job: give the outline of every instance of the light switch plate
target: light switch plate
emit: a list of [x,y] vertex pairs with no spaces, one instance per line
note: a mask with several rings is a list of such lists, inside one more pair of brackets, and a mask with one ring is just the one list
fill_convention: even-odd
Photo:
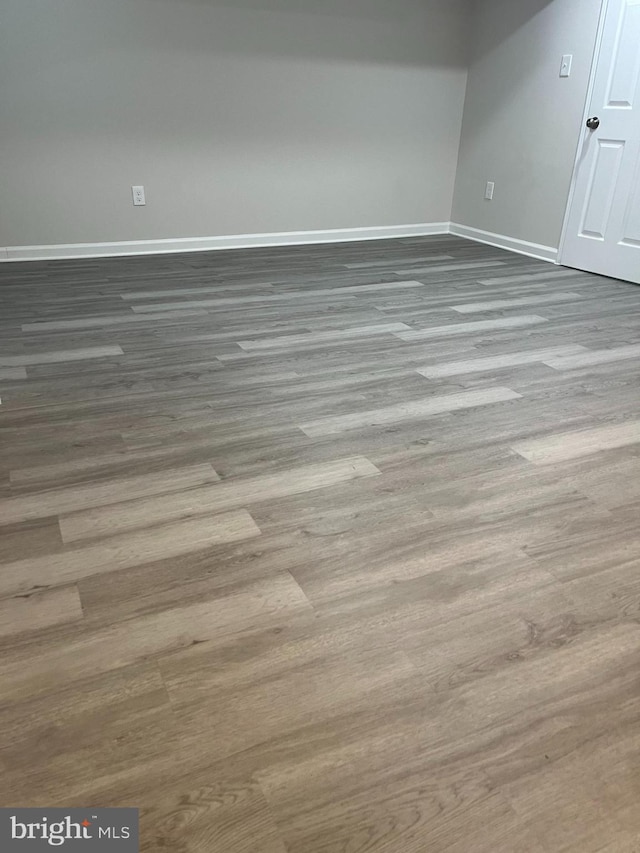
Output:
[[567,54],[568,55],[563,55],[561,65],[560,73],[560,77],[567,78],[570,76],[572,67],[573,55]]

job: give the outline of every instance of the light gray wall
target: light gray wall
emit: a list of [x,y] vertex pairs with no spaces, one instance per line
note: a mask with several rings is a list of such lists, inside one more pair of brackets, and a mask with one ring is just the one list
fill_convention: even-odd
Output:
[[[602,0],[476,0],[473,52],[469,74],[452,221],[468,226],[556,248],[559,243],[580,130]],[[568,79],[559,78],[562,54],[574,54],[572,76]],[[484,201],[485,185],[490,180],[496,183],[494,201]]]
[[[466,79],[468,0],[0,0],[0,246],[75,243],[420,223],[450,220]],[[147,207],[132,208],[130,185],[146,185]]]

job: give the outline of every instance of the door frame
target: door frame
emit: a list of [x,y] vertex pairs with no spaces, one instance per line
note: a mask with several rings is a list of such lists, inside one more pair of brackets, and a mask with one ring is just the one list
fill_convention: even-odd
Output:
[[558,264],[562,265],[565,243],[567,237],[570,211],[574,201],[577,182],[578,171],[582,150],[582,142],[585,136],[584,130],[590,111],[592,98],[595,86],[596,73],[598,69],[607,14],[610,6],[610,0],[601,0],[601,6],[596,39],[592,60],[580,132],[576,148],[576,152],[569,192],[558,251]]

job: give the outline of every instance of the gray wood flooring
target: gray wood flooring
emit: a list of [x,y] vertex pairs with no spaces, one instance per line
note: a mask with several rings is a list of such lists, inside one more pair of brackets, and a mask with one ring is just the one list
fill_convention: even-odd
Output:
[[640,846],[640,288],[449,237],[212,253],[0,265],[0,804],[16,806],[133,806],[141,808],[142,851],[173,853],[638,853]]

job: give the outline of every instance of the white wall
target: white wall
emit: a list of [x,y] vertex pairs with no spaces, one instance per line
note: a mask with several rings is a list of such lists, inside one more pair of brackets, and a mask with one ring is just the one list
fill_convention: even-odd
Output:
[[[453,213],[453,222],[549,247],[558,248],[580,130],[602,0],[477,0],[473,25],[474,48],[470,66]],[[574,54],[573,71],[569,79],[558,78],[562,54]],[[484,201],[485,186],[488,180],[496,182],[494,201]]]
[[[0,35],[0,246],[131,240],[448,221],[450,217],[466,80],[468,0],[2,0]],[[130,185],[146,185],[147,207],[132,208]]]

